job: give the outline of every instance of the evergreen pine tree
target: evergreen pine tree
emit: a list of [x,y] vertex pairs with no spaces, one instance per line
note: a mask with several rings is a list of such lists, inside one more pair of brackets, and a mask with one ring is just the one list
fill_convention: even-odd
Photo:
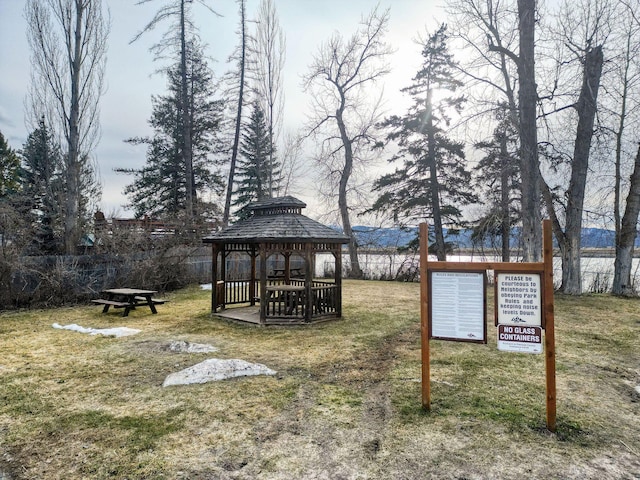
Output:
[[53,254],[58,252],[62,245],[64,230],[62,223],[62,209],[64,194],[64,180],[62,174],[62,157],[60,147],[55,141],[52,132],[42,118],[37,129],[30,133],[23,147],[20,175],[21,191],[19,209],[28,220],[31,227],[33,253]]
[[275,158],[271,164],[270,159],[275,152],[270,142],[269,133],[264,114],[258,102],[254,102],[250,118],[243,132],[240,147],[241,155],[237,170],[238,186],[235,192],[234,206],[241,208],[252,202],[263,200],[270,197],[270,191],[278,192],[280,182],[280,164]]
[[168,94],[152,97],[153,109],[149,122],[154,131],[152,137],[135,138],[126,140],[132,144],[148,144],[146,164],[140,169],[119,169],[115,171],[134,175],[134,181],[124,189],[137,218],[147,215],[161,217],[166,219],[186,214],[187,219],[191,218],[190,212],[186,212],[187,172],[183,156],[185,141],[183,124],[185,116],[183,110],[188,109],[190,143],[191,147],[193,184],[198,194],[195,205],[196,212],[201,215],[209,215],[215,206],[203,200],[209,192],[220,193],[223,186],[222,177],[211,169],[212,157],[219,149],[216,135],[221,121],[222,102],[214,99],[215,90],[212,74],[204,58],[201,45],[190,41],[187,59],[187,66],[189,93],[189,103],[183,106],[181,91],[181,68],[178,63],[167,71]]
[[460,111],[464,100],[462,96],[444,98],[436,102],[434,91],[454,93],[462,84],[454,75],[455,63],[447,47],[446,25],[442,25],[425,43],[422,50],[423,64],[410,86],[401,90],[412,96],[413,104],[404,116],[392,116],[384,120],[381,126],[390,130],[386,140],[395,142],[398,147],[397,153],[390,158],[389,162],[402,161],[402,165],[392,173],[383,176],[374,182],[374,191],[382,192],[370,210],[390,213],[397,222],[432,219],[434,224],[435,244],[436,252],[440,261],[446,258],[443,228],[445,222],[456,225],[462,221],[460,207],[475,200],[471,187],[471,176],[465,165],[464,145],[449,138],[444,129],[451,122],[447,112]]

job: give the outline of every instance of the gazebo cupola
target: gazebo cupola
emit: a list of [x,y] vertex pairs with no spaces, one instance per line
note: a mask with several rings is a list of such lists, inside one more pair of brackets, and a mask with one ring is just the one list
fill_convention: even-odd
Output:
[[[350,241],[347,236],[302,214],[305,203],[291,196],[286,196],[253,203],[247,206],[248,216],[225,229],[204,238],[202,242],[213,245],[212,280],[214,287],[212,294],[212,312],[261,324],[278,324],[307,323],[328,318],[341,316],[342,245]],[[318,255],[329,256],[333,261],[332,278],[315,279],[316,259]],[[233,304],[249,308],[244,315],[234,314],[226,309]]]

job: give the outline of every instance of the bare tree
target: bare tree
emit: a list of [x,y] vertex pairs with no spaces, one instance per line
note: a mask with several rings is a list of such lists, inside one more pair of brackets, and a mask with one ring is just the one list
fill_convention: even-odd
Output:
[[[603,46],[608,35],[609,6],[607,1],[587,0],[577,10],[574,4],[565,3],[558,20],[559,40],[564,48],[560,48],[560,56],[556,60],[558,67],[555,71],[569,70],[572,63],[576,65],[575,75],[565,73],[570,84],[581,82],[577,97],[569,104],[556,109],[555,114],[566,110],[577,117],[576,132],[571,154],[566,155],[569,159],[569,183],[562,198],[552,196],[551,190],[543,179],[542,184],[547,212],[552,221],[553,228],[562,256],[562,292],[579,295],[582,291],[580,260],[584,204],[589,164],[596,114],[598,110],[598,96],[604,59]],[[563,231],[561,224],[562,217],[558,213],[555,205],[559,205],[565,224]],[[561,80],[555,80],[554,87],[561,84]]]
[[[510,109],[514,125],[518,125],[520,142],[519,151],[520,171],[522,179],[520,186],[521,194],[521,209],[528,214],[522,216],[522,236],[523,256],[526,261],[538,261],[541,257],[542,244],[540,202],[540,172],[538,154],[536,113],[538,97],[535,76],[535,32],[537,8],[535,0],[517,0],[517,16],[512,2],[493,0],[457,0],[449,9],[459,15],[456,29],[458,34],[475,54],[470,68],[464,71],[479,83],[499,92]],[[509,60],[517,67],[517,100],[513,72]],[[515,52],[515,35],[517,31],[518,53]],[[492,102],[492,108],[497,108],[500,102]],[[498,75],[487,76],[487,71],[492,71]],[[479,32],[485,35],[485,39],[479,38]],[[512,26],[517,22],[517,27]]]
[[[618,5],[618,29],[621,33],[621,54],[615,63],[613,70],[616,79],[607,90],[616,105],[613,115],[617,120],[617,125],[613,129],[616,143],[615,156],[614,215],[616,238],[616,255],[614,263],[614,275],[612,293],[620,295],[631,295],[634,289],[631,280],[631,272],[634,248],[637,235],[637,223],[640,210],[640,148],[638,148],[635,158],[633,172],[630,177],[630,184],[623,215],[621,215],[622,197],[622,168],[625,138],[631,126],[636,143],[634,126],[637,127],[637,115],[640,108],[640,101],[638,97],[640,82],[640,65],[637,60],[640,52],[640,18],[637,13],[640,6],[639,0],[631,0],[627,2],[623,1]],[[629,123],[636,116],[635,125]]]
[[539,261],[541,257],[542,246],[540,188],[540,181],[536,116],[537,94],[535,75],[535,57],[534,52],[535,40],[536,0],[518,0],[519,34],[518,79],[520,150],[521,182],[521,207],[523,212],[527,212],[522,218],[522,233],[523,259],[530,261]]
[[[484,121],[492,121],[498,117],[502,118],[506,105],[514,126],[518,125],[517,72],[518,57],[515,53],[518,41],[518,14],[515,0],[449,0],[447,4],[447,11],[451,20],[450,27],[453,39],[457,39],[465,52],[460,55],[460,71],[468,78],[466,83],[470,88],[466,94],[468,98],[467,115],[474,115],[472,108],[476,106],[475,116],[481,116]],[[479,140],[487,139],[484,135]]]
[[[467,116],[474,128],[469,132],[481,135],[475,147],[485,151],[485,155],[478,165],[476,177],[480,187],[485,189],[488,202],[474,229],[474,236],[483,240],[489,234],[500,234],[503,261],[510,261],[510,247],[511,225],[520,219],[520,199],[513,194],[520,189],[518,180],[520,174],[519,155],[512,151],[519,148],[519,116],[517,92],[518,81],[517,66],[521,61],[515,53],[518,42],[518,12],[515,0],[450,0],[446,7],[452,21],[453,33],[466,52],[459,57],[464,60],[459,68],[469,81],[470,88],[467,93]],[[488,128],[481,127],[493,125],[492,140],[487,141]],[[517,139],[514,146],[514,132]],[[499,200],[494,196],[499,193]]]
[[[274,155],[282,121],[282,113],[284,105],[284,93],[282,87],[282,71],[284,67],[286,46],[285,37],[280,25],[273,0],[261,0],[258,15],[256,21],[256,30],[254,35],[251,39],[251,66],[252,86],[255,97],[260,103],[265,116],[271,145],[269,162],[271,174],[274,170]],[[269,177],[269,195],[274,196],[274,185],[278,184],[277,179]]]
[[631,280],[631,272],[634,248],[637,235],[637,223],[640,212],[640,146],[636,153],[634,169],[630,179],[630,187],[626,201],[625,211],[622,218],[620,231],[616,235],[616,255],[614,263],[614,278],[612,290],[614,294],[625,295],[633,294],[633,288]]
[[80,220],[82,196],[82,174],[88,172],[90,153],[97,143],[99,128],[99,115],[98,102],[103,90],[109,20],[104,16],[101,0],[28,0],[25,9],[25,14],[28,24],[28,37],[32,55],[32,68],[31,89],[28,101],[28,113],[34,125],[44,116],[66,144],[66,153],[64,157],[66,195],[64,213],[65,230],[64,234],[65,252],[74,253],[80,237]]
[[[373,141],[372,130],[380,114],[379,102],[373,105],[368,100],[372,95],[364,89],[370,88],[388,72],[387,56],[392,52],[383,39],[388,26],[389,10],[379,13],[376,7],[361,23],[361,28],[347,40],[338,31],[326,42],[322,44],[314,58],[304,79],[304,85],[311,95],[313,110],[309,123],[309,134],[322,141],[327,163],[323,165],[327,174],[327,178],[331,178],[332,170],[337,173],[337,188],[338,206],[344,232],[349,237],[350,275],[361,278],[362,274],[357,255],[358,245],[353,233],[350,217],[349,190],[355,166],[364,160],[366,145]],[[339,157],[343,158],[339,165],[332,161]]]
[[240,134],[242,123],[242,115],[244,103],[244,92],[245,84],[247,39],[246,24],[245,0],[238,0],[240,17],[240,44],[237,51],[230,60],[235,60],[237,64],[237,72],[233,76],[237,81],[237,91],[235,84],[233,90],[237,96],[236,111],[234,122],[234,133],[228,179],[223,217],[223,226],[227,226],[229,221],[234,184],[234,180],[240,140]]
[[298,186],[296,181],[300,176],[302,166],[301,163],[304,139],[298,134],[289,131],[285,131],[283,136],[282,147],[280,156],[282,161],[281,164],[281,188],[278,195],[287,195],[291,194],[296,190]]

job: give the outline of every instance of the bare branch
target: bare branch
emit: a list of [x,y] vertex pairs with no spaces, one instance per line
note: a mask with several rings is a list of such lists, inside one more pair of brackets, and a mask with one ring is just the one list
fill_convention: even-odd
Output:
[[[311,93],[312,114],[307,125],[308,135],[320,140],[322,151],[318,163],[325,174],[321,186],[336,195],[344,232],[352,237],[350,214],[352,201],[357,201],[357,187],[353,189],[353,183],[357,183],[358,167],[366,160],[365,147],[372,137],[368,134],[380,112],[380,99],[373,106],[365,99],[372,94],[364,91],[364,87],[371,87],[389,71],[386,60],[391,51],[383,39],[389,22],[389,10],[379,13],[376,8],[362,21],[359,29],[346,41],[339,32],[334,33],[330,39],[321,45],[310,66],[308,74],[303,79],[305,88]],[[353,238],[349,246],[352,274],[360,277],[361,272],[357,256],[357,244]]]

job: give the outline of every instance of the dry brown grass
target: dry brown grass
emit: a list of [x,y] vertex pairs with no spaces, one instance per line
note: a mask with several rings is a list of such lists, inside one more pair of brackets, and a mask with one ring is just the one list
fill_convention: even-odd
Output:
[[[209,315],[209,294],[194,288],[179,291],[153,316],[142,309],[123,319],[117,315],[102,315],[96,306],[0,314],[0,479],[340,479],[629,479],[640,478],[640,397],[634,387],[640,384],[640,301],[600,296],[556,299],[558,432],[550,435],[545,429],[543,356],[497,352],[494,327],[490,323],[488,346],[432,341],[432,413],[421,411],[420,398],[419,288],[416,284],[346,281],[344,291],[344,318],[334,322],[295,328],[262,328],[231,323]],[[199,385],[161,388],[165,375],[210,357],[237,358],[262,363],[279,372],[275,377],[252,377]],[[54,322],[95,327],[126,326],[143,330],[138,336],[105,338],[50,328]],[[166,346],[174,338],[219,346],[216,354],[178,354],[167,351]]]

